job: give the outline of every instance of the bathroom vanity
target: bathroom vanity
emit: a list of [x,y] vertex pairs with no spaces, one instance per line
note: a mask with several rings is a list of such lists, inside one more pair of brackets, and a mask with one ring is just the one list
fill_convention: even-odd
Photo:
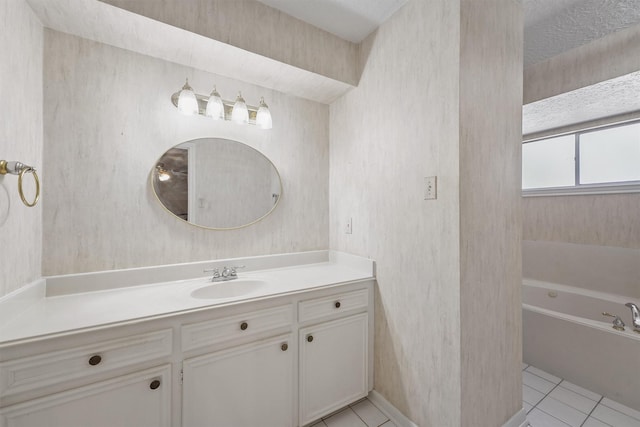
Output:
[[[368,394],[373,384],[373,261],[332,252],[317,252],[228,260],[48,278],[0,301],[0,427],[36,426],[210,426],[304,426]],[[214,283],[202,273],[203,267],[219,267],[246,264],[236,280]],[[187,279],[163,281],[156,278],[179,276]]]

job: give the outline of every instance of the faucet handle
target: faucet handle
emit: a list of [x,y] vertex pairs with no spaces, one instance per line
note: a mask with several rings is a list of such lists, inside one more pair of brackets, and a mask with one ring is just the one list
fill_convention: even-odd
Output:
[[247,267],[244,265],[240,265],[242,266],[235,266],[231,267],[230,276],[237,276],[237,272],[236,271],[237,269],[241,269]]
[[612,317],[614,318],[613,323],[613,328],[620,331],[624,331],[625,329],[625,324],[619,316],[606,312],[602,312],[603,317],[604,316]]
[[208,273],[213,273],[212,277],[212,281],[213,280],[220,277],[220,273],[219,268],[215,268],[211,269],[207,269],[203,270],[203,272]]

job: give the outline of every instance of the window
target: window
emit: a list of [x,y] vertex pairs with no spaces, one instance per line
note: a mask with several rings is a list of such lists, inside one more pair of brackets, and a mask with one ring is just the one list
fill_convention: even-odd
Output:
[[568,135],[536,141],[535,143],[527,143],[523,145],[523,189],[574,186],[575,184],[575,139],[573,135]]
[[618,192],[640,192],[640,121],[636,121],[524,142],[522,153],[522,186],[524,195],[576,194]]

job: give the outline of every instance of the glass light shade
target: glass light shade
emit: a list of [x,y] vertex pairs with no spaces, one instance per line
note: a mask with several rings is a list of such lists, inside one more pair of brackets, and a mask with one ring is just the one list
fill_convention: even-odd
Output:
[[214,88],[210,95],[207,105],[206,111],[205,115],[212,118],[215,120],[224,119],[224,112],[225,114],[224,105],[222,100],[214,85]]
[[242,97],[241,93],[239,92],[238,96],[232,110],[232,120],[237,123],[242,124],[248,124],[249,118],[248,109],[244,99]]
[[199,113],[199,109],[197,99],[195,94],[192,88],[188,85],[188,78],[185,84],[179,94],[178,101],[178,110],[184,114],[191,115],[196,115]]
[[272,129],[272,118],[269,110],[267,105],[264,101],[264,98],[261,98],[259,107],[257,111],[256,120],[256,125],[263,129]]

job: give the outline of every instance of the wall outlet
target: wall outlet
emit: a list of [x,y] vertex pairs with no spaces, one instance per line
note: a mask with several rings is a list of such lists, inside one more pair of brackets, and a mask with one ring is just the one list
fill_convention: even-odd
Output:
[[424,196],[424,200],[430,200],[437,199],[437,176],[431,176],[429,177],[425,177],[424,179],[425,191]]
[[352,234],[352,218],[348,218],[346,222],[345,229],[345,234]]

